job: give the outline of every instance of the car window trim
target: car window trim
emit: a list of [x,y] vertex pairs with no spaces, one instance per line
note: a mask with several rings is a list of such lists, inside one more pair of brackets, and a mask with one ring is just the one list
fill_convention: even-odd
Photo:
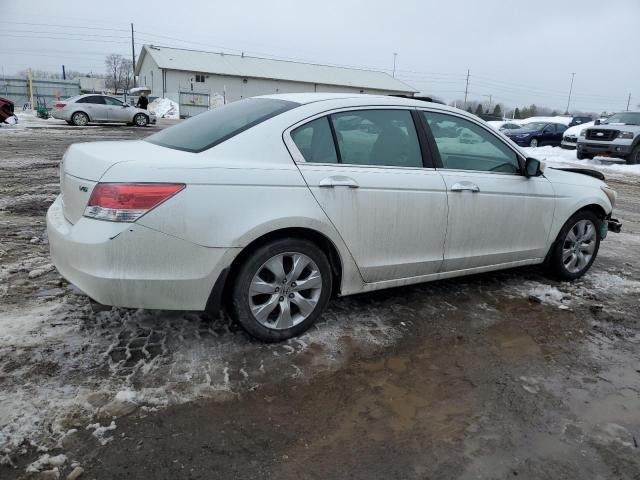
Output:
[[[397,169],[416,170],[433,169],[436,167],[427,165],[433,165],[432,161],[425,162],[425,153],[431,153],[431,148],[423,150],[420,134],[420,129],[416,122],[414,115],[416,108],[415,106],[398,105],[362,105],[358,106],[342,107],[328,110],[311,115],[303,119],[298,121],[284,130],[282,136],[283,141],[295,164],[303,164],[323,166],[338,166],[384,169]],[[370,165],[342,163],[337,141],[337,135],[333,136],[335,132],[331,116],[337,113],[341,113],[361,110],[407,110],[411,115],[412,119],[420,147],[420,151],[422,156],[422,167],[384,165]],[[338,163],[307,162],[295,143],[291,135],[292,131],[313,121],[326,116],[331,127],[334,146],[338,159]]]
[[515,175],[524,176],[524,169],[525,159],[522,153],[507,142],[504,141],[491,127],[487,127],[478,122],[474,119],[457,113],[435,109],[421,107],[417,107],[417,110],[426,112],[442,114],[457,117],[470,122],[474,124],[490,134],[505,145],[515,153],[519,166],[519,171],[514,173],[504,172],[495,172],[480,170],[469,170],[445,168],[443,166],[439,151],[432,132],[426,120],[423,115],[420,115],[427,133],[436,149],[437,155],[438,165],[438,170],[482,173],[486,173],[504,175]]

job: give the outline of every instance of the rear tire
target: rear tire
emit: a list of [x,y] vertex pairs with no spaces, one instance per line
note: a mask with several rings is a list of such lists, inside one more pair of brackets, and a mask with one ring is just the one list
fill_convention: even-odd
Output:
[[578,160],[589,159],[593,159],[593,156],[589,154],[585,154],[580,152],[581,151],[577,151],[577,158]]
[[86,126],[89,122],[89,118],[87,114],[83,112],[75,112],[72,116],[71,121],[73,125],[78,126]]
[[626,161],[626,163],[630,165],[634,165],[640,163],[640,144],[638,144],[632,151],[628,157]]
[[583,210],[573,215],[565,224],[560,231],[545,261],[545,269],[552,277],[564,280],[573,280],[579,278],[587,272],[597,257],[600,241],[600,226],[602,222],[596,215],[589,211]]
[[135,125],[139,127],[146,127],[149,121],[147,116],[141,113],[139,113],[134,116],[133,120]]
[[246,258],[237,271],[232,285],[232,313],[236,321],[252,336],[265,342],[276,342],[285,340],[302,333],[312,326],[322,314],[328,304],[332,289],[332,272],[328,258],[318,246],[310,241],[301,239],[280,239],[259,247]]

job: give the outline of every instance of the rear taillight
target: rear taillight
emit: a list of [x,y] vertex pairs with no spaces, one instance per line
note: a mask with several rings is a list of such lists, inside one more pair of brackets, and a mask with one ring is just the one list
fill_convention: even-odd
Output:
[[62,109],[67,105],[64,103],[57,103],[53,106],[57,109]]
[[95,219],[118,222],[133,222],[186,187],[183,184],[150,183],[146,184],[128,183],[99,183],[94,188],[83,216]]

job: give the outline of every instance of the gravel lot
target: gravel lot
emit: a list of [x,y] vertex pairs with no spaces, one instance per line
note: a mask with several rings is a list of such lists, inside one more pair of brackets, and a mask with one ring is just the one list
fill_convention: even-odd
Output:
[[74,142],[141,138],[165,124],[147,129],[109,126],[87,127],[0,128],[0,478],[58,478],[65,478],[76,466],[85,470],[82,478],[115,479],[235,478],[350,479],[601,478],[640,479],[640,177],[619,175],[609,181],[620,193],[616,215],[623,221],[623,233],[608,237],[591,272],[575,284],[549,281],[535,268],[520,269],[333,300],[325,319],[304,336],[275,346],[253,342],[224,316],[213,318],[197,313],[98,308],[57,274],[49,261],[44,214],[58,192],[58,164],[67,146]]

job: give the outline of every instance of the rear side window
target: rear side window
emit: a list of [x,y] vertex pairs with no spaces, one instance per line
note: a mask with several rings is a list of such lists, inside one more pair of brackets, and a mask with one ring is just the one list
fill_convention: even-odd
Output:
[[105,104],[104,97],[100,96],[88,96],[90,97],[86,97],[82,98],[75,103],[101,104]]
[[205,113],[198,115],[148,137],[146,141],[161,146],[191,152],[200,152],[221,143],[230,138],[266,120],[293,108],[299,105],[298,103],[281,100],[261,98],[250,98],[228,104]]
[[327,117],[321,117],[293,130],[291,136],[294,142],[306,161],[314,163],[337,163],[338,161],[334,143],[329,122]]
[[422,157],[418,138],[411,113],[407,110],[399,110],[386,109],[382,110],[361,110],[338,113],[331,115],[338,145],[340,162],[346,164],[406,167],[423,167]]

